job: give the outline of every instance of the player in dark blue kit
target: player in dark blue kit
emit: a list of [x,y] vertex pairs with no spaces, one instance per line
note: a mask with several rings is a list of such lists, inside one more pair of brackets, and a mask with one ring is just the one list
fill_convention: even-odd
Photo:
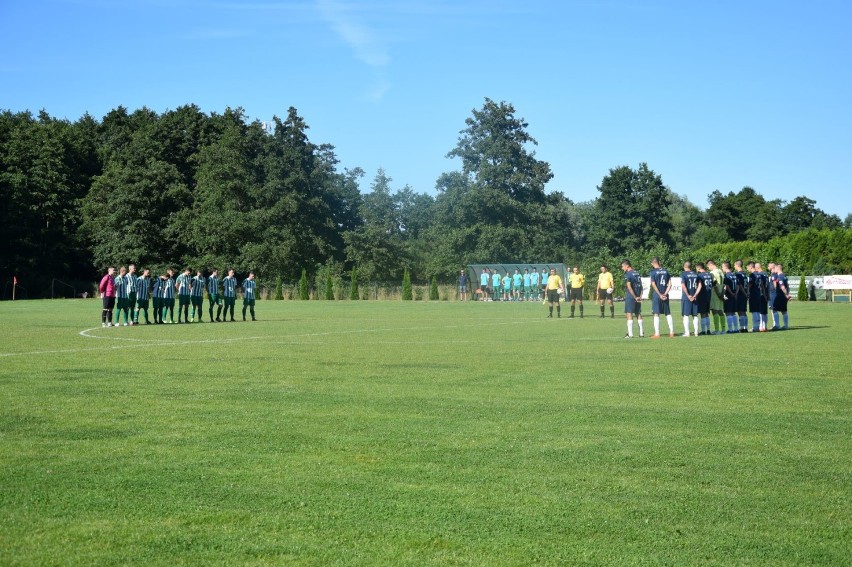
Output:
[[736,274],[732,271],[730,262],[722,261],[723,279],[723,308],[726,318],[726,334],[739,333],[739,321],[736,314],[737,304],[737,297],[739,294],[739,286]]
[[639,328],[639,336],[644,337],[643,323],[641,315],[642,287],[642,283],[640,274],[632,268],[630,261],[626,259],[622,261],[622,268],[625,273],[625,312],[627,320],[627,334],[624,338],[633,338],[633,317],[636,316]]
[[670,337],[674,337],[674,329],[669,300],[669,296],[671,285],[671,276],[666,268],[661,267],[660,260],[657,256],[652,259],[652,269],[649,274],[650,278],[650,290],[652,301],[652,308],[654,328],[654,334],[651,338],[660,338],[660,314],[665,315],[668,325]]
[[702,285],[701,292],[699,293],[698,306],[698,310],[700,318],[701,335],[712,335],[710,317],[714,281],[713,274],[705,269],[705,265],[699,261],[696,264],[698,278]]
[[769,262],[767,266],[767,270],[765,273],[767,277],[767,284],[768,298],[767,303],[768,315],[772,316],[767,318],[766,326],[768,331],[770,328],[770,323],[774,323],[776,319],[773,312],[774,308],[776,289],[775,281],[776,279],[776,264],[773,262]]
[[747,265],[749,272],[748,288],[749,302],[749,310],[752,315],[752,332],[762,332],[766,331],[767,300],[768,289],[767,291],[768,277],[762,272],[760,263],[749,262]]
[[[779,263],[776,266],[776,272],[774,281],[775,289],[773,308],[774,325],[773,330],[787,330],[789,327],[788,310],[788,302],[790,298],[788,277],[783,273],[783,265]],[[779,313],[783,318],[783,327],[779,327]]]
[[680,276],[682,289],[681,308],[683,318],[684,332],[682,336],[686,337],[690,337],[690,328],[689,317],[693,316],[693,323],[694,335],[697,336],[699,332],[699,321],[698,317],[699,297],[702,289],[702,285],[696,273],[692,269],[691,262],[688,261],[683,264],[683,271]]
[[743,265],[742,260],[736,260],[734,264],[735,274],[739,288],[739,292],[736,299],[736,304],[740,333],[748,333],[747,305],[748,297],[747,286],[748,276],[743,270]]

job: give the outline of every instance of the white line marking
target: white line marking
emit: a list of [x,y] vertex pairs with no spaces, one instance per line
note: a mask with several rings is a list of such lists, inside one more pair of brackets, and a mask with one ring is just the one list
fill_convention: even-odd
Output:
[[[184,340],[156,339],[147,339],[111,336],[110,337],[94,335],[90,333],[103,327],[96,327],[85,329],[77,334],[87,338],[126,341],[131,341],[135,344],[128,344],[98,347],[0,353],[0,357],[52,354],[70,354],[82,352],[115,350],[135,348],[199,344],[223,344],[232,342],[266,340],[279,341],[286,344],[293,339],[370,333],[391,332],[399,332],[464,328],[481,328],[482,322],[473,324],[433,326],[428,326],[364,329],[359,329],[298,334],[282,336],[270,335],[238,337],[215,339]],[[528,324],[531,320],[540,321],[539,317],[533,318],[504,320],[494,319],[488,322],[492,325],[507,325]]]

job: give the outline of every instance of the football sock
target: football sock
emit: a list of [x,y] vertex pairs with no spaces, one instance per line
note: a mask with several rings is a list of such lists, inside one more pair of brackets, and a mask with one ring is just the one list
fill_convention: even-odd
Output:
[[575,313],[575,305],[572,304],[570,308],[570,312],[572,318],[573,317]]
[[698,317],[694,317],[693,319],[694,335],[698,336],[699,330],[699,319]]
[[561,305],[557,303],[556,307],[557,313],[557,317],[561,317]]
[[614,305],[611,305],[610,308],[610,313],[614,318]]
[[780,326],[779,321],[779,312],[775,311],[773,311],[773,327],[776,328]]
[[670,334],[672,334],[676,331],[674,331],[673,319],[671,314],[667,314],[666,317],[667,322]]
[[549,315],[552,316],[553,312],[553,307],[551,304],[549,307]]
[[638,322],[639,332],[640,336],[644,336],[643,320],[639,318]]
[[759,314],[754,312],[752,312],[752,327],[755,332],[759,329]]
[[581,319],[583,317],[584,309],[583,304],[581,304],[579,309],[580,311],[580,315]]
[[684,334],[690,334],[690,331],[689,316],[683,316],[683,320]]
[[107,322],[107,318],[108,310],[104,309],[102,309],[102,323],[106,323]]
[[783,326],[786,330],[789,326],[789,319],[788,314],[789,313],[785,312],[783,314]]
[[748,319],[746,315],[740,315],[739,318],[739,325],[741,330],[747,329],[748,323]]
[[659,315],[654,315],[653,320],[654,332],[655,336],[660,334],[660,322]]
[[605,308],[602,304],[600,307],[601,316],[603,317],[605,313]]
[[633,321],[634,320],[630,319],[627,322],[627,334],[629,337],[633,337]]

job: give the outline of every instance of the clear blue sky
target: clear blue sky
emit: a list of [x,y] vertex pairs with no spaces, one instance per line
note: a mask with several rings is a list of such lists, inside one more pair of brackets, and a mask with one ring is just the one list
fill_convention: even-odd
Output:
[[610,168],[647,162],[671,189],[704,208],[710,191],[737,191],[748,184],[765,197],[789,200],[801,194],[817,200],[817,206],[844,219],[852,207],[852,1],[727,0],[704,2],[656,0],[514,1],[492,0],[310,0],[233,2],[164,0],[0,0],[0,109],[39,111],[74,120],[87,112],[99,118],[120,104],[132,110],[144,106],[160,112],[193,102],[207,113],[241,106],[252,119],[268,120],[294,105],[309,124],[312,142],[334,144],[342,167],[362,167],[367,173],[361,189],[366,192],[379,166],[385,169],[395,190],[408,183],[415,191],[433,193],[436,177],[461,165],[444,157],[454,147],[465,121],[488,98],[512,103],[538,141],[537,156],[550,163],[555,176],[547,189],[564,191],[573,201],[590,200]]

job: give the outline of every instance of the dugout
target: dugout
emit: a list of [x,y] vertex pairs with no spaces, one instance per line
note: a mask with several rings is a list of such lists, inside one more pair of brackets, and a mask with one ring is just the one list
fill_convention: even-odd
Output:
[[[550,269],[553,268],[567,286],[567,278],[569,271],[567,267],[564,263],[552,262],[530,263],[495,263],[486,264],[471,264],[467,266],[467,273],[470,283],[470,288],[471,294],[480,287],[480,277],[483,271],[487,268],[492,272],[496,269],[502,278],[508,271],[511,276],[516,269],[522,274],[528,269],[531,274],[534,269],[540,274],[543,268],[549,274]],[[490,280],[489,282],[489,288],[491,288]]]

